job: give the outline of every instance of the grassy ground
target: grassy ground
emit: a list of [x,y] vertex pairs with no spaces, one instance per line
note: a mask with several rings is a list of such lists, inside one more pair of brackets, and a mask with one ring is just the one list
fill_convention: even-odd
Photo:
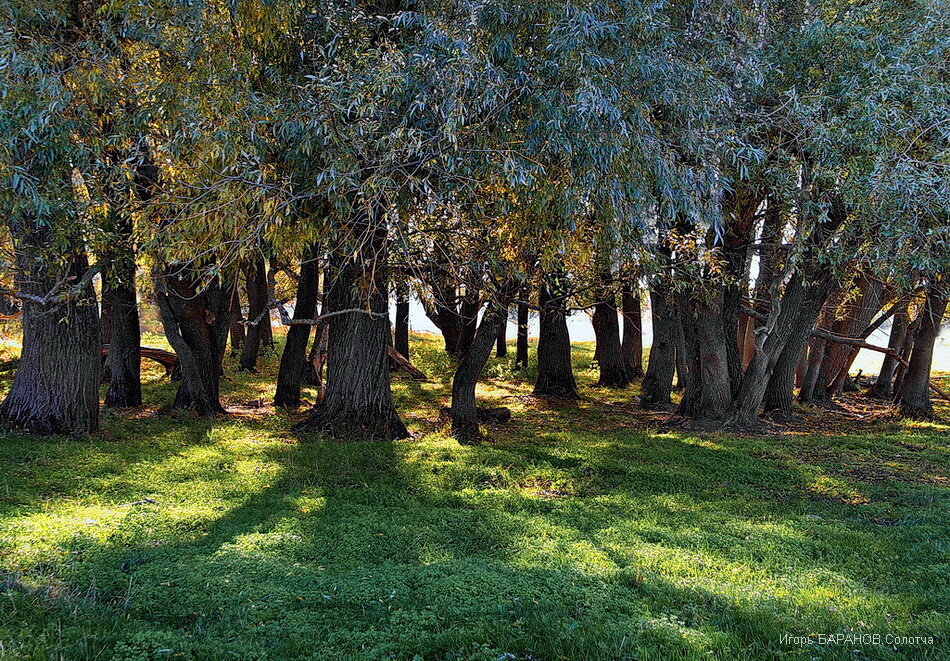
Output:
[[[631,402],[637,388],[622,393],[594,388],[590,346],[575,346],[575,360],[585,399],[571,406],[530,399],[530,375],[516,376],[505,362],[493,362],[480,393],[488,403],[512,407],[516,417],[483,445],[463,448],[446,436],[435,417],[447,398],[451,367],[434,339],[421,337],[414,343],[414,361],[434,378],[422,384],[395,379],[399,408],[418,438],[404,442],[339,444],[288,432],[294,417],[268,409],[276,358],[268,359],[259,375],[229,375],[224,388],[232,416],[211,421],[152,411],[106,413],[101,436],[87,440],[0,437],[0,658],[75,659],[772,659],[777,657],[851,659],[948,659],[950,514],[948,426],[881,421],[852,430],[839,424],[828,433],[759,436],[691,435],[637,414]],[[782,635],[880,634],[881,644],[797,645]],[[174,387],[150,369],[145,398],[155,405],[172,400]],[[892,644],[886,636],[934,636],[933,644]]]

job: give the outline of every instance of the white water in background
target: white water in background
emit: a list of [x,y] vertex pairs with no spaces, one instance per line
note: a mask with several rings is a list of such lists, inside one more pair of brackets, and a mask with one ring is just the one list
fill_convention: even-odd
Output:
[[[591,342],[595,340],[589,312],[579,310],[568,317],[568,324],[571,340],[575,342]],[[943,372],[950,371],[950,329],[946,325],[936,345],[933,367],[934,371]],[[410,303],[410,331],[440,334],[438,329],[425,314],[421,304],[416,299]],[[878,374],[884,355],[878,352],[861,350],[851,370],[852,374],[860,369],[866,374]],[[871,344],[887,347],[890,331],[889,321],[874,332],[867,341]],[[649,310],[644,309],[642,314],[644,347],[648,348],[652,343],[652,322]],[[538,335],[538,315],[532,311],[529,322],[529,336],[533,338]],[[508,326],[508,340],[515,340],[517,330],[514,320],[510,318]],[[391,318],[394,318],[394,307],[391,311]]]

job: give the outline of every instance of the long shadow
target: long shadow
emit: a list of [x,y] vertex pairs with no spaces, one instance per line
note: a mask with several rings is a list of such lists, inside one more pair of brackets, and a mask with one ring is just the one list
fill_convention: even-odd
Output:
[[[134,510],[118,535],[83,551],[58,576],[88,609],[64,599],[59,621],[114,620],[129,630],[102,639],[98,652],[111,651],[115,637],[139,645],[132,632],[161,631],[173,637],[161,644],[193,651],[198,658],[460,658],[724,658],[772,658],[789,650],[778,645],[779,633],[795,633],[802,621],[838,630],[851,624],[848,614],[829,611],[823,603],[805,609],[793,599],[727,595],[694,582],[674,580],[648,558],[650,551],[684,556],[685,561],[748,565],[778,575],[770,549],[788,547],[830,576],[874,592],[843,560],[823,557],[821,540],[809,540],[798,516],[808,511],[809,475],[793,464],[763,461],[727,444],[709,448],[674,437],[610,437],[582,434],[575,446],[557,447],[543,436],[538,443],[444,449],[446,461],[410,461],[410,444],[370,443],[343,444],[307,437],[269,448],[264,454],[274,476],[218,517],[205,514],[181,529],[154,528],[163,505],[145,505]],[[575,495],[542,501],[521,494],[517,481],[541,466],[577,485]],[[788,529],[765,529],[747,520],[764,510]],[[869,658],[903,658],[875,647]],[[835,659],[841,650],[814,650],[817,655]],[[924,648],[916,658],[940,658]],[[873,544],[870,534],[855,540]],[[792,495],[773,503],[776,493]],[[649,512],[654,521],[637,520]]]

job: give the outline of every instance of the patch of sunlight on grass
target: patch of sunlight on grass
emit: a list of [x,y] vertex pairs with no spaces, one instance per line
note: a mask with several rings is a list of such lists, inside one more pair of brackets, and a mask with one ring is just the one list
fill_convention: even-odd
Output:
[[[229,355],[222,399],[241,413],[209,421],[182,414],[107,413],[102,436],[85,440],[0,438],[0,645],[9,658],[375,659],[388,658],[465,659],[762,659],[802,653],[811,658],[843,659],[841,649],[794,648],[779,642],[782,634],[861,632],[937,635],[950,629],[950,582],[946,581],[946,542],[950,521],[950,488],[940,480],[950,462],[945,425],[892,423],[875,434],[756,437],[638,430],[623,408],[637,391],[593,389],[592,344],[572,348],[579,386],[588,397],[574,404],[530,398],[535,367],[518,373],[507,360],[492,359],[477,392],[480,403],[512,408],[512,423],[490,428],[491,442],[461,447],[435,419],[449,400],[453,362],[436,336],[414,336],[410,360],[431,379],[421,384],[396,374],[392,383],[397,406],[416,437],[399,443],[336,443],[288,431],[304,413],[269,409],[279,350],[262,355],[258,373],[239,373]],[[942,660],[940,647],[892,648],[871,645],[843,651],[847,658]],[[150,367],[144,392],[151,408],[171,402],[176,386]],[[146,345],[164,346],[160,337],[147,337]]]

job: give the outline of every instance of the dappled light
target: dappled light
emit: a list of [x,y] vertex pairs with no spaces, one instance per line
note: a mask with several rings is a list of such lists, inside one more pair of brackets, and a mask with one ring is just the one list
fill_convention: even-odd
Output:
[[[947,585],[928,578],[941,570],[940,536],[950,498],[928,475],[947,466],[946,428],[903,427],[870,437],[700,435],[603,424],[617,413],[597,399],[584,403],[587,422],[579,423],[574,405],[533,407],[525,381],[486,382],[479,393],[513,407],[514,423],[491,429],[491,443],[463,447],[448,437],[431,412],[447,399],[445,381],[419,385],[396,380],[395,389],[415,437],[400,443],[342,443],[288,434],[279,416],[232,415],[201,421],[166,414],[137,419],[133,434],[124,413],[109,418],[103,439],[76,441],[0,440],[5,471],[0,510],[0,542],[6,614],[0,622],[0,640],[26,657],[52,643],[68,658],[162,642],[178,655],[254,657],[335,656],[343,648],[351,658],[422,656],[577,658],[741,657],[751,647],[775,656],[792,650],[779,642],[785,631],[941,631]],[[256,396],[260,375],[242,375],[227,379],[223,398],[230,411]],[[584,348],[574,353],[580,381],[593,382]],[[415,360],[435,375],[440,369],[419,351]],[[918,658],[938,658],[937,650],[920,648]],[[882,460],[874,471],[865,464],[873,456]],[[420,350],[436,340],[416,338]]]

